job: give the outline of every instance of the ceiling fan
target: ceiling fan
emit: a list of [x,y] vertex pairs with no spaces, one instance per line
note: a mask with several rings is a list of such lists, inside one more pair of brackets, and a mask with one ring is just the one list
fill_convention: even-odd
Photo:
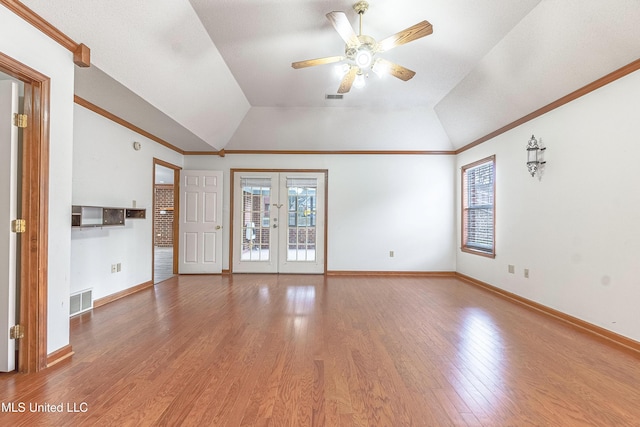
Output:
[[327,17],[346,44],[344,55],[306,60],[292,63],[292,67],[296,69],[344,61],[343,66],[344,76],[338,90],[340,94],[349,92],[352,86],[361,87],[365,85],[365,78],[370,70],[379,75],[389,74],[404,81],[411,79],[416,72],[377,56],[378,54],[428,35],[432,34],[433,30],[432,25],[426,20],[377,42],[372,37],[362,34],[362,16],[368,10],[369,4],[365,1],[358,1],[353,7],[360,17],[359,34],[356,34],[344,12],[336,11],[326,13]]

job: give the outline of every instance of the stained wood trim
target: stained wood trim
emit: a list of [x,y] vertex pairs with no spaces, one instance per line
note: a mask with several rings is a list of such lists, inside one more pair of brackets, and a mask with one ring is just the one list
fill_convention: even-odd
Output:
[[[174,216],[173,227],[172,231],[173,235],[173,274],[178,274],[178,267],[179,239],[177,238],[179,231],[179,218],[174,215],[179,215],[180,209],[180,171],[182,168],[171,163],[155,158],[153,160],[153,177],[152,181],[155,188],[174,188],[174,208],[173,206]],[[156,165],[158,165],[173,169],[174,173],[174,184],[155,184],[155,173]],[[152,245],[152,281],[155,282],[155,249],[155,209],[156,203],[154,190],[152,194],[153,213],[152,218],[152,227],[153,233],[151,245]]]
[[[496,212],[495,208],[496,190],[495,172],[496,168],[496,155],[492,155],[460,167],[461,177],[460,181],[462,198],[461,201],[461,224],[461,244],[460,249],[462,252],[494,259],[496,256],[495,246],[496,238]],[[494,175],[493,186],[493,243],[491,252],[485,252],[465,246],[465,238],[467,237],[465,231],[466,226],[465,217],[465,200],[466,196],[465,185],[465,171],[481,164],[491,162],[492,162]]]
[[81,43],[77,47],[73,52],[74,63],[81,67],[90,67],[90,49],[85,45]]
[[114,301],[133,294],[153,286],[153,281],[151,280],[116,293],[109,295],[105,297],[94,300],[93,308],[97,308]]
[[71,345],[67,345],[51,353],[47,357],[47,367],[50,367],[69,358],[71,358],[74,354],[73,350]]
[[173,274],[179,274],[179,245],[180,203],[181,181],[181,168],[176,167],[174,170],[174,210],[173,233]]
[[407,276],[416,277],[454,277],[456,273],[452,271],[362,271],[340,270],[331,270],[326,272],[326,276],[369,276],[392,277],[403,277]]
[[[185,156],[207,156],[216,155],[224,158],[227,154],[244,155],[258,154],[263,155],[418,155],[422,156],[431,155],[456,155],[468,150],[529,121],[555,109],[610,83],[640,69],[640,59],[631,63],[557,100],[511,123],[476,140],[456,150],[396,150],[392,151],[378,150],[227,150],[223,149],[218,151],[184,151],[112,114],[78,97],[77,103],[145,136]],[[82,101],[88,104],[83,105]]]
[[619,79],[640,69],[640,59],[632,62],[577,90],[515,121],[492,132],[456,150],[453,154],[459,154],[498,136],[527,122],[551,111]]
[[18,0],[0,0],[1,4],[27,22],[74,54],[74,63],[80,67],[90,67],[90,50],[86,45],[77,43],[65,34],[43,18]]
[[574,327],[589,333],[606,341],[627,350],[633,351],[635,356],[640,356],[640,342],[634,340],[598,326],[549,307],[479,280],[461,273],[456,272],[455,276],[465,282],[479,287],[485,290],[492,292],[501,297],[562,321]]
[[25,338],[18,341],[18,370],[25,373],[38,371],[47,367],[47,333],[48,241],[49,133],[50,81],[48,77],[21,63],[5,55],[0,52],[0,70],[24,82],[24,113],[30,116],[27,128],[23,131],[22,178],[22,199],[20,207],[23,219],[27,220],[27,232],[19,235],[20,243],[20,323],[25,329]]
[[162,145],[174,151],[184,155],[186,153],[177,147],[125,120],[90,102],[74,94],[74,102],[79,105],[84,107],[114,122]]
[[246,155],[257,154],[262,155],[418,155],[422,156],[429,155],[455,155],[456,151],[438,150],[396,150],[392,151],[378,150],[221,150],[219,151],[185,151],[183,155],[190,155],[194,156],[201,155],[217,155],[224,158],[227,154]]
[[173,169],[182,169],[181,167],[168,162],[157,158],[154,158],[153,161],[154,161],[154,165],[156,164],[162,166]]

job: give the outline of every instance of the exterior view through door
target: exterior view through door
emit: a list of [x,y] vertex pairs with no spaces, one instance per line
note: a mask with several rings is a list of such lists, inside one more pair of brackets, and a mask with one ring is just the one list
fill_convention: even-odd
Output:
[[233,219],[233,272],[278,273],[298,273],[321,274],[325,272],[325,192],[326,172],[270,172],[232,171],[234,188]]

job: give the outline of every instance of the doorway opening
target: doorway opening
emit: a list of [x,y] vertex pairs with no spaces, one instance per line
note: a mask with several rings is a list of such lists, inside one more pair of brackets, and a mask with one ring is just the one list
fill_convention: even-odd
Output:
[[[22,130],[12,118],[23,113],[24,91],[24,83],[0,71],[0,117],[11,119],[0,122],[0,200],[2,200],[0,215],[1,222],[5,224],[13,224],[21,214],[21,197],[20,178],[22,174],[20,168],[22,156]],[[14,225],[10,231],[8,226],[0,234],[0,372],[7,372],[14,371],[18,365],[16,340],[11,336],[10,331],[19,321],[20,245],[18,230]]]
[[178,274],[177,259],[177,251],[178,199],[179,167],[154,158],[153,221],[153,277],[154,285]]
[[[27,117],[27,122],[19,138],[22,149],[22,159],[17,178],[21,198],[18,209],[22,219],[28,224],[24,232],[17,235],[16,265],[19,282],[15,284],[17,300],[16,311],[20,327],[24,333],[24,338],[15,340],[18,351],[16,370],[25,373],[38,371],[47,367],[47,322],[48,286],[47,282],[48,260],[48,224],[49,152],[49,128],[50,78],[0,52],[0,71],[23,84],[24,94],[21,108]],[[71,347],[67,346],[63,351],[67,353],[71,353]],[[30,243],[20,245],[20,241]]]

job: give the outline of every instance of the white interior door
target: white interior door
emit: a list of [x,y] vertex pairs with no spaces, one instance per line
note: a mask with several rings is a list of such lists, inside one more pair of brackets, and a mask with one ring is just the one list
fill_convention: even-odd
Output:
[[17,216],[17,157],[18,129],[13,124],[13,115],[18,112],[18,85],[11,81],[0,81],[0,207],[0,222],[3,226],[0,232],[0,371],[7,372],[15,370],[15,340],[9,339],[9,329],[16,324],[16,235],[10,229],[9,225]]
[[179,274],[210,274],[221,273],[222,269],[222,171],[215,171],[181,170],[180,197],[179,230],[179,246],[180,250],[179,267]]
[[233,272],[323,274],[325,267],[324,263],[325,173],[298,172],[263,173],[258,172],[234,173]]

